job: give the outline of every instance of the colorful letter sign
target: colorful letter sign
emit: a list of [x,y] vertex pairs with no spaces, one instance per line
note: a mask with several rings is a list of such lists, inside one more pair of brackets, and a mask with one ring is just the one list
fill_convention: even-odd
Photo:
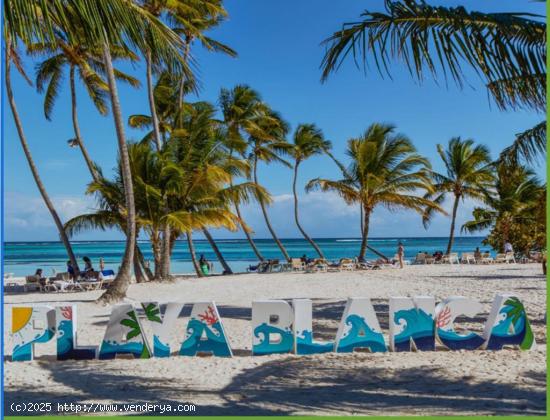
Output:
[[349,298],[346,305],[342,319],[337,332],[335,350],[340,353],[351,352],[358,348],[363,348],[368,349],[372,352],[384,352],[387,350],[377,317],[371,303],[370,299],[366,298]]
[[111,314],[100,350],[99,359],[114,359],[117,354],[127,354],[132,355],[136,358],[151,358],[151,352],[140,321],[134,308],[131,304],[123,304],[114,306]]
[[398,352],[403,351],[409,351],[412,349],[426,351],[435,351],[434,313],[435,307],[435,298],[426,296],[418,296],[413,298],[403,297],[390,297],[389,306],[390,346],[392,351]]
[[486,340],[485,348],[489,350],[500,350],[506,345],[511,345],[518,346],[522,350],[529,350],[534,348],[536,344],[524,306],[516,296],[508,294],[498,294],[495,298],[491,311],[486,323],[484,333],[484,337]]
[[[97,347],[82,347],[77,345],[77,306],[65,305],[54,308],[46,306],[12,308],[13,361],[33,361],[35,343],[46,343],[56,335],[58,360],[77,359],[113,359],[118,355],[130,355],[136,358],[167,357],[171,355],[170,343],[175,324],[183,308],[183,303],[168,303],[162,306],[156,302],[143,302],[138,313],[132,304],[114,305],[98,355]],[[459,316],[473,317],[484,310],[480,302],[461,296],[454,296],[444,300],[435,307],[435,298],[430,296],[404,297],[390,297],[389,302],[389,349],[396,352],[416,350],[435,351],[435,339],[450,350],[473,350],[478,349],[499,350],[506,346],[518,347],[522,350],[532,350],[536,344],[525,309],[518,297],[507,294],[497,294],[482,336],[472,332],[458,333],[453,322]],[[292,306],[285,300],[253,301],[252,306],[252,355],[265,355],[277,353],[293,353],[300,355],[331,352],[344,353],[365,349],[371,352],[384,352],[388,350],[375,310],[369,298],[348,298],[334,342],[321,342],[313,340],[312,300],[308,299],[292,299]],[[232,351],[217,308],[213,301],[204,301],[193,305],[179,352],[180,356],[194,356],[205,353],[220,357],[232,357]],[[150,343],[142,326],[142,318],[148,321],[153,330],[152,353]]]
[[457,333],[454,328],[454,321],[457,316],[466,315],[464,316],[473,317],[483,310],[481,303],[475,300],[460,296],[456,296],[449,298],[438,304],[435,310],[436,318],[436,334],[438,339],[443,345],[452,350],[474,350],[482,346],[485,340],[478,334],[471,332],[464,334]]
[[29,361],[33,360],[34,354],[34,344],[47,342],[54,337],[55,329],[55,312],[53,308],[48,306],[39,306],[35,307],[12,307],[12,333],[14,342],[14,346],[12,356],[12,361]]
[[179,354],[185,356],[194,356],[198,353],[210,353],[216,356],[228,357],[232,357],[232,352],[226,337],[215,302],[205,302],[195,303],[193,306],[189,322],[188,321],[186,338],[181,347]]
[[331,342],[319,342],[313,340],[312,311],[312,301],[309,299],[294,299],[292,302],[294,313],[293,332],[294,336],[294,353],[302,355],[305,354],[311,354],[324,353],[333,351],[334,344]]
[[253,339],[252,354],[257,355],[262,355],[276,353],[288,353],[293,351],[293,334],[292,330],[293,314],[292,308],[285,300],[270,300],[268,301],[254,301],[252,304],[252,317]]
[[57,329],[57,360],[67,360],[69,359],[82,360],[96,359],[97,355],[98,346],[81,347],[77,345],[77,306],[72,305],[70,306],[55,307],[55,314]]

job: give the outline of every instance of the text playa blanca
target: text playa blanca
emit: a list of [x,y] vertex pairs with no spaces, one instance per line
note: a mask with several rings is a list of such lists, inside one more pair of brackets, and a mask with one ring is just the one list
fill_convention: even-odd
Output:
[[[526,351],[535,347],[535,341],[525,309],[519,298],[510,294],[496,294],[482,334],[471,332],[456,332],[454,322],[458,316],[473,317],[482,312],[481,302],[461,296],[450,297],[436,305],[435,298],[430,296],[394,297],[389,298],[389,333],[387,340],[382,333],[377,316],[369,298],[348,298],[334,341],[325,343],[313,339],[312,303],[310,299],[252,301],[252,356],[278,353],[313,354],[329,352],[344,353],[362,349],[372,352],[435,351],[437,342],[451,350],[499,350],[508,345]],[[188,320],[184,338],[179,349],[170,348],[168,343],[184,304],[172,302],[161,305],[156,302],[142,302],[139,312],[131,303],[113,306],[103,340],[99,346],[83,347],[77,344],[77,306],[29,306],[12,308],[13,361],[33,360],[34,346],[55,339],[58,360],[83,359],[112,359],[119,355],[131,355],[137,358],[168,357],[176,352],[182,356],[194,356],[205,353],[221,357],[232,357],[232,349],[215,301],[195,302]],[[152,326],[152,339],[146,335],[143,326],[147,322]]]

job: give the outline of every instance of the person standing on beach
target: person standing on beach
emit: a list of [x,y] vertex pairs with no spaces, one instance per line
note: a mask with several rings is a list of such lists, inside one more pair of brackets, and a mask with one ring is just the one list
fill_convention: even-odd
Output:
[[403,269],[404,267],[404,247],[402,243],[403,242],[399,242],[397,252],[399,265],[400,269]]
[[100,257],[99,260],[99,271],[101,272],[105,270],[105,265],[104,261],[102,257]]

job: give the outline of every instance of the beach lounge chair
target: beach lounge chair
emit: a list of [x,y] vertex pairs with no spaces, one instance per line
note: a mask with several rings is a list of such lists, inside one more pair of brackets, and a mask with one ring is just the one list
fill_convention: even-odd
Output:
[[513,252],[509,252],[507,253],[506,254],[506,261],[507,263],[511,263],[515,264],[516,262],[515,256]]
[[328,262],[327,264],[326,260],[320,259],[318,259],[307,265],[306,270],[307,273],[322,272],[327,272],[329,267]]
[[25,281],[24,290],[25,292],[32,291],[43,291],[43,288],[39,281],[40,280],[37,276],[33,275],[31,275],[25,277]]
[[461,258],[460,262],[464,264],[476,264],[476,260],[473,253],[462,252]]
[[304,271],[306,268],[306,264],[299,258],[292,258],[291,261],[291,270],[294,271]]
[[426,264],[426,259],[427,255],[424,253],[418,253],[416,256],[414,261],[413,264]]
[[459,262],[458,253],[450,253],[448,254],[443,256],[442,261],[443,263],[456,264],[454,263],[459,264]]
[[481,263],[484,264],[490,264],[495,262],[495,260],[491,257],[489,252],[486,252],[482,254]]
[[506,254],[500,253],[498,254],[497,254],[494,260],[495,263],[506,263]]

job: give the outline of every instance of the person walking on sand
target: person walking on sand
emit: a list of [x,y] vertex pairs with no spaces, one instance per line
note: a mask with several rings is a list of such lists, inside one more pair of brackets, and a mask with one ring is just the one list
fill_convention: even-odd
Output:
[[105,265],[104,260],[101,256],[99,259],[99,271],[101,272],[105,270]]
[[399,241],[397,253],[398,256],[399,268],[402,269],[404,268],[404,247],[401,241],[400,243]]

